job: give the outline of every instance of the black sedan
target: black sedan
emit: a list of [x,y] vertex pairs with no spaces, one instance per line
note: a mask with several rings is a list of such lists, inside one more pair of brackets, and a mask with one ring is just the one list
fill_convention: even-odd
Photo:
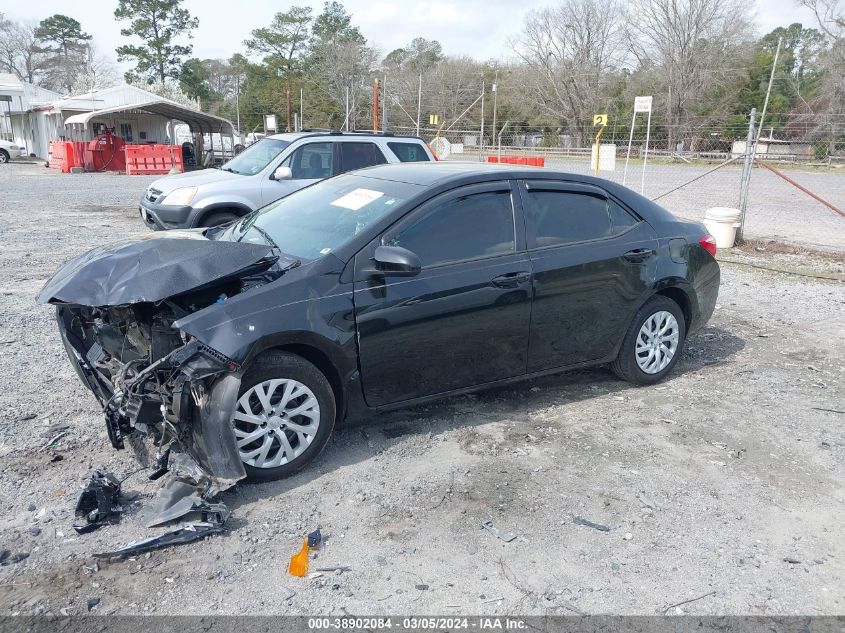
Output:
[[626,188],[601,179],[537,169],[442,162],[378,166],[329,179],[292,194],[228,226],[197,231],[161,233],[95,250],[67,264],[45,285],[38,300],[57,305],[59,330],[78,375],[103,405],[109,436],[116,449],[149,438],[158,449],[160,466],[172,450],[189,457],[219,490],[244,477],[271,480],[296,472],[322,450],[337,421],[572,368],[608,363],[618,376],[637,385],[663,380],[680,358],[686,336],[703,326],[713,312],[720,279],[713,238],[698,224],[680,221],[656,204]]

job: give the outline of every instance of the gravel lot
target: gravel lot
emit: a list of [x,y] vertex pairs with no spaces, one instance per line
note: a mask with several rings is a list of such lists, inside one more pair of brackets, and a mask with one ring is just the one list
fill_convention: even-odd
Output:
[[[61,348],[51,310],[33,302],[45,279],[65,260],[95,245],[144,232],[135,203],[150,178],[103,175],[63,176],[36,166],[9,165],[0,170],[0,280],[0,549],[10,553],[0,568],[0,613],[86,613],[89,598],[99,599],[93,613],[222,614],[581,613],[656,614],[679,602],[705,596],[668,612],[703,614],[841,614],[845,609],[844,474],[845,268],[842,257],[754,250],[727,252],[720,301],[709,327],[691,339],[673,378],[660,385],[634,389],[603,369],[576,372],[379,417],[368,424],[341,428],[320,458],[299,475],[278,483],[240,486],[221,495],[234,512],[225,535],[126,561],[96,563],[91,555],[152,533],[136,524],[134,503],[120,523],[80,537],[71,528],[76,496],[91,469],[103,467],[122,476],[137,467],[128,453],[111,451],[95,400],[80,384]],[[300,548],[304,534],[320,525],[325,542],[310,567],[351,567],[302,579],[287,576],[288,558]],[[145,499],[156,488],[139,473],[123,487]],[[479,526],[487,519],[517,538],[507,544]],[[755,266],[801,271],[832,280],[772,272]],[[575,522],[577,516],[609,528],[604,532]]]

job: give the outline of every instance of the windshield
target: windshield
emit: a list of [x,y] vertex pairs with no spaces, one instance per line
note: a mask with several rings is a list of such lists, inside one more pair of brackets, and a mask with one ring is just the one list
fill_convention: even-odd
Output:
[[291,143],[281,139],[264,138],[251,145],[221,167],[222,170],[243,175],[253,175],[261,171]]
[[316,259],[333,251],[388,213],[422,188],[418,185],[382,180],[347,174],[323,181],[293,193],[248,216],[228,230],[222,239],[260,243],[270,243],[287,255],[306,260]]

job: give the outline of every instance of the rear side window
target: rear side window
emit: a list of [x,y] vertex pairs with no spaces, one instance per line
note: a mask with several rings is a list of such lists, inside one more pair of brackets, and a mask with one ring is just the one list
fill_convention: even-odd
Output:
[[617,203],[611,200],[609,206],[611,215],[612,229],[613,234],[617,234],[638,223],[639,219],[635,217]]
[[413,143],[389,142],[388,146],[401,162],[410,162],[431,161],[425,150],[421,145]]
[[388,162],[379,147],[373,143],[363,142],[343,142],[339,143],[341,155],[342,170],[344,172],[371,166]]
[[613,233],[608,202],[605,198],[584,193],[550,190],[528,190],[528,228],[529,248],[540,248],[608,237]]
[[385,240],[386,245],[398,246],[411,250],[420,257],[423,267],[433,266],[507,253],[514,252],[514,230],[513,209],[510,192],[486,192],[456,197],[435,206]]

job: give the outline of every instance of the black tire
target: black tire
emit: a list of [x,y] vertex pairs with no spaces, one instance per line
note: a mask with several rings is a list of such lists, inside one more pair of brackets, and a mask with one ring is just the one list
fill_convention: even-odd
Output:
[[263,468],[244,463],[248,479],[254,481],[273,481],[292,475],[300,470],[320,454],[328,441],[335,425],[336,409],[334,394],[327,378],[316,366],[300,356],[291,353],[279,351],[268,351],[258,356],[243,376],[239,393],[239,398],[255,386],[265,381],[281,378],[293,379],[305,385],[316,397],[320,411],[319,427],[307,449],[289,463],[275,467]]
[[212,227],[228,223],[238,219],[240,216],[230,212],[217,212],[206,216],[202,219],[199,225],[201,227]]
[[2,149],[0,149],[0,164],[8,163],[10,161],[10,157],[9,153]]
[[[649,385],[659,382],[670,373],[682,354],[685,342],[686,330],[686,325],[683,313],[677,303],[667,297],[660,295],[655,295],[648,300],[638,311],[634,317],[624,338],[617,357],[611,364],[612,371],[620,378],[628,382],[638,385]],[[679,335],[678,343],[674,355],[666,367],[658,372],[650,374],[642,370],[636,360],[636,347],[638,334],[648,318],[660,311],[666,311],[673,315],[678,325]]]

